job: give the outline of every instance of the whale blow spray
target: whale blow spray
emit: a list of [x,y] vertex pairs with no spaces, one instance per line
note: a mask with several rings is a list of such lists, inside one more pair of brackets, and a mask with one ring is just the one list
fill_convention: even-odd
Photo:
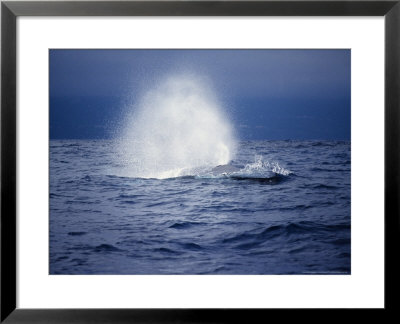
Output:
[[134,107],[132,114],[128,115],[120,143],[120,149],[127,172],[126,176],[146,178],[166,178],[196,174],[196,170],[228,163],[233,157],[235,150],[235,142],[233,129],[215,95],[205,81],[191,76],[177,76],[168,78],[161,82],[152,89],[147,91]]

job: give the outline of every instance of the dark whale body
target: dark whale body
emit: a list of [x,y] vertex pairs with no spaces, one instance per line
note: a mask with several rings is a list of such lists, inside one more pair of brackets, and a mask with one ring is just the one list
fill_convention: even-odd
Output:
[[266,183],[270,183],[270,184],[279,182],[282,178],[282,176],[274,172],[270,171],[263,172],[262,174],[256,174],[252,175],[250,174],[240,173],[241,169],[231,165],[219,165],[211,170],[211,173],[215,176],[222,175],[235,180],[246,180],[250,181]]
[[230,175],[229,178],[236,180],[245,180],[250,181],[263,183],[270,184],[274,184],[280,182],[283,178],[282,176],[273,172],[271,172],[266,175],[261,177],[259,176],[255,176],[235,175]]

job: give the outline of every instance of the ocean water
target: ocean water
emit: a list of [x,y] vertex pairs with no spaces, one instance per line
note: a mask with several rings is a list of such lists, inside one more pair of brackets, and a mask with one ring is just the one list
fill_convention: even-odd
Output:
[[214,173],[209,170],[186,172],[185,176],[161,179],[130,177],[123,163],[118,163],[116,144],[110,140],[50,140],[50,215],[49,252],[50,274],[269,274],[350,274],[351,256],[350,174],[351,168],[350,143],[334,141],[243,141],[238,144],[236,157],[229,163],[240,171],[224,173]]

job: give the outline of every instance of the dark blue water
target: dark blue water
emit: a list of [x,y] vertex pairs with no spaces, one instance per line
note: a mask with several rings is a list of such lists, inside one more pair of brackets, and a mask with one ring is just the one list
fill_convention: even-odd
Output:
[[[121,176],[121,165],[116,162],[113,141],[51,140],[50,145],[50,274],[350,274],[350,231],[350,142],[286,141],[253,141],[240,143],[238,153],[232,164],[246,172],[252,179],[235,178],[225,175],[213,177],[196,175],[169,179],[141,179]],[[259,176],[265,171],[276,174],[272,181],[265,181]]]

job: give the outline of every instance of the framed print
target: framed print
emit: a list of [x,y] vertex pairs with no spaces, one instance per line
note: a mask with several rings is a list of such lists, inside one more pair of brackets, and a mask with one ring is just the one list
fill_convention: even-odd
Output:
[[[199,275],[351,274],[350,261],[350,50],[238,49],[49,49],[50,109],[50,253],[49,274]],[[138,83],[144,91],[133,89],[134,103],[119,104],[119,99],[106,94],[108,90],[114,93],[132,83]],[[221,101],[222,86],[213,83],[221,83],[237,110],[236,114]],[[102,162],[98,164],[85,165],[85,157],[100,153]],[[133,78],[146,70],[144,80],[155,74],[151,82]],[[314,180],[308,183],[302,179],[296,184],[295,173]],[[306,74],[311,87],[298,81],[291,84],[291,80],[302,79]],[[318,141],[301,140],[311,136],[329,139]],[[83,81],[81,86],[69,84],[70,79]],[[106,74],[104,87],[93,79],[94,74],[98,82]],[[196,70],[196,65],[207,71],[207,76]],[[313,165],[314,155],[320,155],[322,159]],[[308,99],[305,105],[299,97],[299,92]],[[325,82],[323,89],[316,87],[321,79]],[[96,115],[86,110],[95,105]],[[274,198],[277,186],[281,189],[279,197]],[[281,155],[286,155],[286,165],[282,165]],[[319,118],[322,108],[325,115],[331,118]],[[129,69],[129,83],[123,75]],[[324,155],[328,146],[333,155]],[[276,125],[267,127],[272,117]],[[294,188],[302,188],[297,197]],[[314,203],[316,197],[324,202]],[[288,250],[283,258],[282,249]]]
[[33,2],[6,1],[2,3],[2,110],[1,287],[1,320],[7,322],[136,322],[201,321],[228,322],[263,314],[272,309],[378,308],[376,315],[393,311],[398,280],[393,263],[399,244],[398,196],[399,22],[400,6],[397,1],[255,1],[215,1]]

